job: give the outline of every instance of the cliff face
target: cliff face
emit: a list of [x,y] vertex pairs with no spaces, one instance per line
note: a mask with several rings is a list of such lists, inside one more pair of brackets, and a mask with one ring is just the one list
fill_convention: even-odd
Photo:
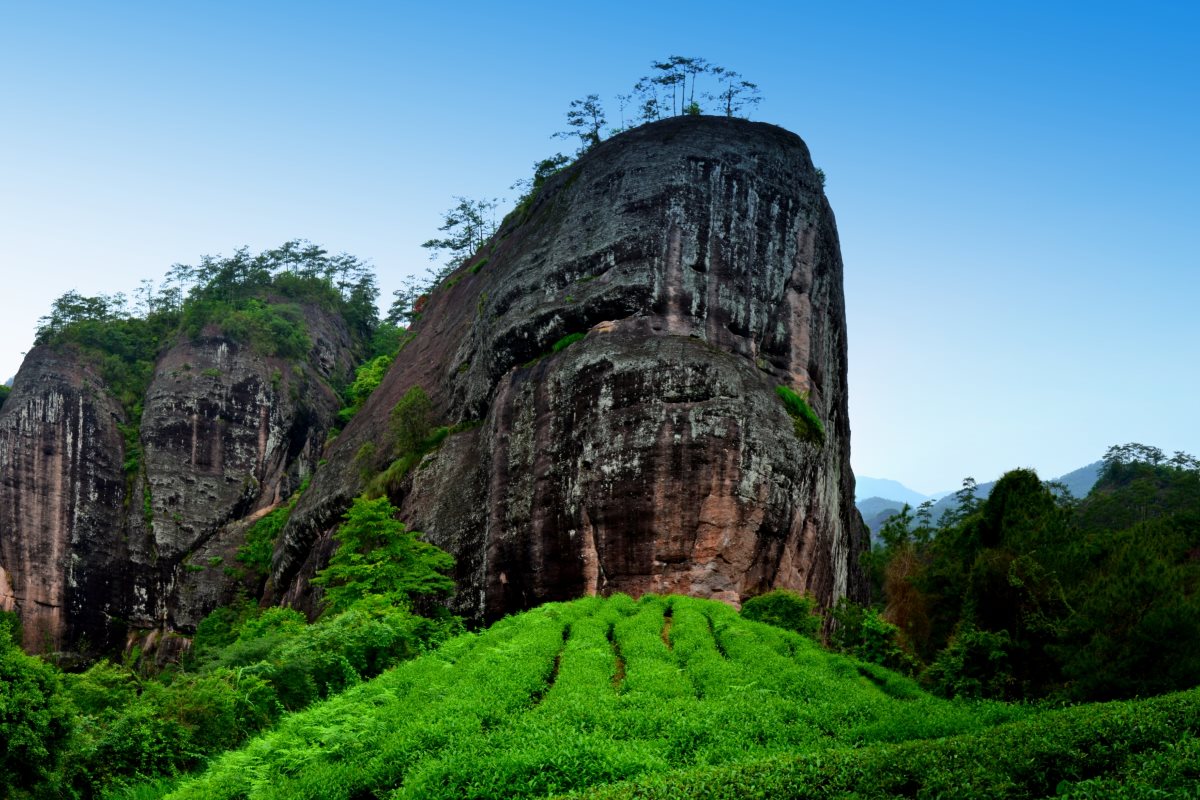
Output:
[[[100,594],[101,607],[109,602],[103,585],[96,587],[80,567],[81,558],[104,558],[119,547],[126,483],[122,472],[123,438],[117,426],[126,420],[122,408],[106,391],[95,371],[69,351],[60,353],[40,346],[28,354],[0,416],[0,609],[20,612],[27,649],[61,650],[69,618],[95,617],[87,593]],[[95,576],[100,585],[118,576]]]
[[87,359],[66,348],[37,347],[28,355],[0,416],[0,607],[21,613],[26,648],[33,650],[112,649],[136,642],[146,647],[160,646],[161,637],[188,631],[217,603],[228,599],[241,578],[235,555],[249,523],[278,504],[312,470],[339,402],[327,379],[345,380],[353,362],[352,342],[341,320],[316,309],[307,309],[308,332],[315,346],[303,362],[264,357],[211,329],[195,341],[179,343],[160,356],[146,394],[138,437],[141,453],[129,452],[120,427],[127,417]]
[[[329,552],[331,530],[365,481],[356,457],[367,442],[386,452],[389,411],[411,386],[422,386],[445,422],[482,421],[479,426],[450,437],[392,493],[406,522],[458,557],[458,610],[484,618],[588,592],[681,592],[733,601],[776,586],[809,590],[827,604],[844,594],[863,599],[867,588],[856,562],[868,539],[853,503],[846,379],[846,341],[841,262],[834,219],[802,140],[774,126],[721,118],[678,118],[648,125],[605,142],[548,182],[532,203],[507,218],[491,244],[431,297],[410,341],[377,391],[334,444],[284,532],[273,565],[273,582],[285,601],[312,606],[307,581]],[[775,390],[780,384],[804,394],[826,428],[824,444],[800,440]],[[573,332],[587,337],[555,354],[553,344]]]

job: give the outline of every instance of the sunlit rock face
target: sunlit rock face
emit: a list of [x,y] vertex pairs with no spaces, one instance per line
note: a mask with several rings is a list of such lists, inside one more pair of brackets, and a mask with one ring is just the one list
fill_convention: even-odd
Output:
[[340,401],[328,382],[348,379],[354,360],[351,339],[342,321],[311,307],[304,312],[313,349],[301,362],[262,356],[213,330],[164,350],[145,396],[134,449],[120,428],[131,422],[91,362],[68,348],[36,347],[25,360],[0,415],[0,607],[20,613],[25,647],[38,651],[84,650],[111,651],[134,643],[168,658],[187,643],[184,637],[214,605],[229,600],[239,583],[256,590],[235,559],[248,525],[290,494],[315,465]]
[[[408,344],[366,407],[334,444],[284,532],[272,569],[277,598],[311,608],[316,604],[307,580],[329,555],[331,531],[366,479],[356,456],[366,442],[387,450],[388,413],[409,388],[420,385],[445,423],[479,420],[479,426],[451,436],[391,493],[405,521],[457,557],[458,610],[484,620],[541,603],[596,592],[678,592],[736,602],[775,586],[811,591],[826,605],[843,595],[864,599],[867,587],[857,564],[868,538],[853,503],[847,410],[846,339],[841,260],[834,219],[803,141],[778,127],[727,118],[693,117],[664,120],[612,138],[551,179],[535,199],[506,219],[494,240],[430,298]],[[775,390],[780,384],[804,394],[826,429],[823,444],[800,439]],[[556,353],[553,346],[568,334],[587,335]]]

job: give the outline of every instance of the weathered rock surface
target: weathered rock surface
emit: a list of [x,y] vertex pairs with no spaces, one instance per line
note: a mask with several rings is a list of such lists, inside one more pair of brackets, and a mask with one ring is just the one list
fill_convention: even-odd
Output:
[[[666,120],[614,137],[550,180],[529,207],[513,213],[489,245],[430,298],[412,340],[364,408],[335,442],[284,532],[272,566],[276,593],[287,602],[312,607],[307,580],[329,554],[331,530],[365,482],[356,456],[367,442],[386,452],[389,411],[410,387],[421,385],[446,423],[482,419],[481,426],[451,437],[414,471],[394,497],[406,521],[458,557],[458,610],[482,619],[589,592],[675,591],[736,601],[775,586],[810,590],[827,605],[842,595],[864,598],[867,586],[856,564],[868,538],[854,505],[847,415],[846,340],[841,261],[834,219],[803,141],[776,126],[704,116]],[[826,428],[824,445],[800,441],[774,389],[780,384],[805,393]],[[552,344],[573,332],[587,337],[555,354]]]
[[30,353],[0,414],[0,606],[21,614],[26,647],[32,650],[113,649],[135,642],[149,648],[178,632],[188,633],[209,609],[228,598],[239,581],[235,556],[249,523],[287,497],[313,468],[340,402],[327,380],[347,380],[355,357],[350,336],[341,320],[315,308],[305,310],[313,349],[302,363],[263,356],[211,329],[198,339],[179,343],[161,355],[145,397],[139,435],[141,455],[128,452],[119,425],[126,423],[125,412],[87,360],[67,348],[38,347]]
[[125,501],[125,480],[122,470],[124,441],[118,425],[125,422],[124,411],[105,389],[97,374],[72,352],[39,347],[29,352],[15,381],[13,391],[0,414],[0,609],[20,612],[26,648],[55,651],[63,647],[69,620],[77,620],[87,629],[101,622],[104,608],[110,605],[111,581],[119,575],[80,569],[84,558],[107,562],[106,554],[119,549]]

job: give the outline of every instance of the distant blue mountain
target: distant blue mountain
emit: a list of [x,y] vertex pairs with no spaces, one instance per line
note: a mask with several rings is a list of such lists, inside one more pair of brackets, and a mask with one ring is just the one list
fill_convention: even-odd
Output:
[[863,476],[856,476],[856,487],[855,496],[856,502],[869,498],[883,498],[900,501],[900,503],[907,502],[914,506],[930,497],[911,489],[894,480],[875,478]]
[[[946,492],[931,496],[925,496],[908,489],[898,482],[885,479],[857,478],[856,505],[873,534],[893,514],[898,512],[906,502],[915,510],[918,505],[928,499],[938,498],[932,509],[932,520],[935,524],[944,513],[958,507],[953,492]],[[1104,462],[1098,461],[1051,480],[1063,483],[1075,498],[1085,497],[1097,481]],[[977,484],[976,495],[983,500],[989,495],[996,482],[995,481]],[[900,491],[893,489],[891,494],[880,492],[869,494],[862,490],[865,481],[869,485],[879,485],[886,490],[888,486],[897,487]]]
[[888,519],[895,514],[900,512],[904,503],[896,501],[877,497],[871,497],[857,502],[856,505],[862,516],[866,525],[873,536]]

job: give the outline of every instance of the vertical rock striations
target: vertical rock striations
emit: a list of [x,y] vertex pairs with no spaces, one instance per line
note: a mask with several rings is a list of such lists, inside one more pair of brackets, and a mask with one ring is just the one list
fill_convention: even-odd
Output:
[[21,613],[26,647],[32,650],[114,649],[136,641],[145,647],[159,646],[162,635],[191,631],[200,618],[245,580],[235,557],[249,523],[280,503],[314,467],[340,401],[328,381],[347,381],[354,360],[352,340],[341,318],[310,306],[304,312],[313,349],[302,362],[264,356],[210,328],[197,339],[176,344],[160,355],[144,398],[140,426],[128,444],[122,429],[128,418],[87,358],[70,347],[35,347],[21,367],[12,394],[0,412],[0,607]]
[[[388,452],[388,412],[410,387],[421,385],[446,423],[480,420],[480,425],[450,437],[390,492],[407,522],[458,557],[458,609],[485,618],[589,592],[681,592],[735,602],[774,586],[812,591],[826,605],[844,594],[863,599],[867,588],[856,563],[868,540],[856,509],[850,466],[842,267],[834,219],[803,141],[775,126],[723,118],[687,117],[647,125],[604,143],[548,182],[536,197],[512,213],[489,245],[431,296],[409,343],[378,390],[335,443],[284,532],[272,574],[284,600],[303,605],[313,601],[306,582],[325,557],[337,518],[364,486],[363,444]],[[800,435],[775,390],[781,385],[805,397],[823,424],[824,440]],[[565,348],[560,343],[570,334],[587,335]]]
[[113,555],[122,549],[120,538],[127,487],[122,469],[124,411],[108,393],[93,368],[69,350],[60,353],[44,346],[31,350],[14,382],[13,390],[0,415],[0,609],[21,614],[25,647],[32,650],[58,650],[63,648],[69,620],[79,619],[90,629],[103,615],[103,608],[110,605],[109,588],[119,574],[90,574],[81,563],[90,558],[111,565]]

